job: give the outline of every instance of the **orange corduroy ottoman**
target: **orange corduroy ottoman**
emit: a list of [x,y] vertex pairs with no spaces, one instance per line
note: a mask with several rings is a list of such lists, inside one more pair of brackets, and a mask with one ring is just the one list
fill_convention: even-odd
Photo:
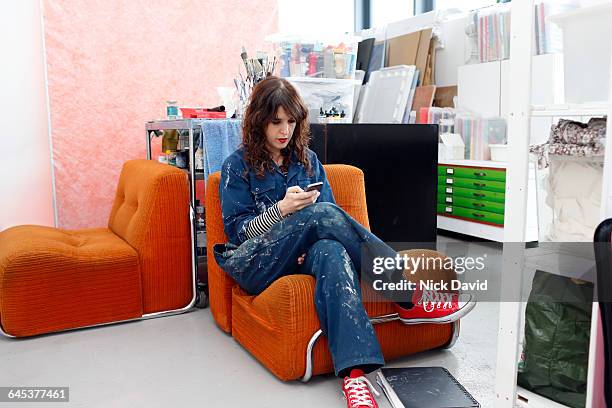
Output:
[[0,232],[0,326],[6,335],[21,337],[139,318],[147,314],[184,308],[194,300],[189,211],[189,189],[187,177],[181,170],[149,160],[134,160],[124,163],[107,228],[84,229],[72,231],[48,227],[29,225],[13,227]]

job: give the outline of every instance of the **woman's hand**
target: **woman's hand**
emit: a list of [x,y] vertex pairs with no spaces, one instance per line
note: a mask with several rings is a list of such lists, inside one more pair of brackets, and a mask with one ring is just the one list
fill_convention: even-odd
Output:
[[279,202],[278,207],[283,217],[287,215],[298,211],[312,204],[316,201],[320,194],[317,190],[306,192],[298,186],[292,186],[287,189],[285,197]]
[[298,257],[297,261],[298,265],[302,265],[304,262],[306,254],[305,253],[303,254],[299,257]]

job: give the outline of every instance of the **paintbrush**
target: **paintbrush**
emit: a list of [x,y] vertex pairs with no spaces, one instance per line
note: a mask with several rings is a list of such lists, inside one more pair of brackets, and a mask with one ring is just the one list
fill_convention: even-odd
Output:
[[246,50],[244,46],[242,46],[240,55],[247,70],[247,75],[248,73],[248,58]]

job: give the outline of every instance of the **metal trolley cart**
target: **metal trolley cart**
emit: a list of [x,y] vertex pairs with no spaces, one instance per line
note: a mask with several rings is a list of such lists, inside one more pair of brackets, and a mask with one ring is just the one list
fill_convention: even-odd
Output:
[[[192,264],[195,270],[194,276],[197,292],[196,307],[203,308],[208,307],[208,291],[206,241],[206,228],[204,222],[198,222],[196,212],[199,207],[203,210],[203,196],[199,201],[196,193],[196,180],[204,180],[204,170],[196,170],[196,152],[201,136],[200,124],[204,119],[180,119],[178,120],[162,120],[150,121],[145,124],[146,134],[147,159],[152,159],[152,139],[161,137],[164,130],[177,130],[179,134],[179,141],[176,152],[186,157],[185,166],[177,166],[188,174],[190,189],[190,220],[192,227]],[[202,213],[201,221],[205,219]],[[200,207],[196,204],[200,202]]]

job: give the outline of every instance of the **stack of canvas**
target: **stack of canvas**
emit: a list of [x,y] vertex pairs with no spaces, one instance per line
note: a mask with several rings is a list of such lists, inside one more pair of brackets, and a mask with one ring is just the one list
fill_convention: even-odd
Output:
[[404,66],[399,66],[386,68],[373,72],[368,83],[364,89],[359,106],[357,118],[357,123],[407,123],[406,112],[412,104],[410,101],[414,91],[418,74],[415,66]]
[[401,27],[399,22],[390,30],[391,25],[380,31],[362,33],[365,39],[359,45],[358,60],[369,57],[369,62],[361,61],[359,67],[365,70],[364,87],[359,98],[354,123],[410,123],[411,111],[432,105],[436,89],[434,82],[434,72],[436,40],[432,26],[427,24],[416,27]]

